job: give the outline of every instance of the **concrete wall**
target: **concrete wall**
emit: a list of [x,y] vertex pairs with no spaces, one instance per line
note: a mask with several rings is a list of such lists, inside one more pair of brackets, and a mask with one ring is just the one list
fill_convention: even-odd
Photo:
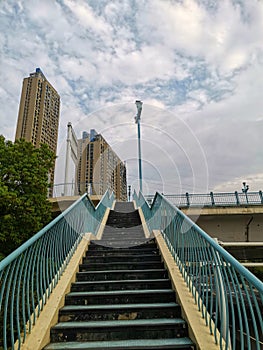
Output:
[[[257,241],[263,241],[263,215],[256,214],[254,215],[250,215],[212,216],[200,216],[198,220],[197,219],[197,224],[207,232],[213,237],[217,237],[219,240],[226,241],[248,241],[252,242]],[[249,225],[249,223],[252,218],[252,220]]]
[[245,241],[254,242],[263,242],[263,214],[254,213],[238,214],[227,214],[203,215],[202,212],[198,218],[196,215],[189,215],[197,224],[213,238],[217,238],[222,241],[229,242],[247,242]]

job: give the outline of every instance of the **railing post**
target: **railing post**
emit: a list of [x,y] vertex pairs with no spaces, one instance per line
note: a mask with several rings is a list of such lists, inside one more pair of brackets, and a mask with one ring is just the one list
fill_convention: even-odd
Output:
[[210,192],[211,202],[212,206],[214,206],[215,205],[214,196],[213,192]]
[[235,191],[236,200],[236,204],[239,205],[240,205],[240,203],[238,193],[239,192]]
[[190,206],[190,203],[189,194],[190,193],[186,192],[186,198],[187,206]]
[[[216,282],[216,289],[217,293],[216,293],[218,301],[220,317],[222,325],[222,334],[223,338],[226,342],[227,348],[231,350],[231,344],[229,326],[229,319],[227,315],[227,299],[225,285],[222,274],[221,270],[225,268],[221,260],[219,253],[215,250],[213,250],[213,254],[215,258],[214,260],[215,262],[215,269],[214,273]],[[218,239],[214,238],[214,239],[218,245]]]
[[259,194],[261,202],[262,205],[263,203],[263,195],[261,190],[260,189]]

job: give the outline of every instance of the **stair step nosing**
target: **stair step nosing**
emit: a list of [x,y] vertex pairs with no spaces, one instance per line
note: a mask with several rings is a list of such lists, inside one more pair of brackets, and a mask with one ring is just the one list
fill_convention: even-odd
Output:
[[143,326],[147,325],[158,326],[171,326],[180,324],[184,324],[187,322],[181,318],[161,318],[159,319],[144,319],[124,320],[96,321],[74,322],[76,321],[70,322],[60,322],[53,327],[53,329],[80,328],[84,329],[97,328],[113,327],[120,328],[118,327],[137,326]]
[[142,244],[144,247],[148,245],[151,246],[156,246],[156,243],[150,243],[146,240],[139,238],[127,239],[123,239],[120,237],[112,237],[114,238],[106,239],[102,239],[95,244],[93,245],[98,245],[98,244],[103,246],[104,245],[107,247],[108,246],[104,244],[120,242],[121,243],[125,243],[125,245],[128,241],[130,244],[127,248],[130,246],[133,247],[138,246],[139,248]]
[[[149,350],[163,348],[164,350],[164,346],[171,349],[175,349],[181,345],[190,346],[194,345],[190,338],[184,337],[180,338],[156,339],[138,339],[118,340],[110,341],[80,342],[52,343],[46,346],[44,350],[56,350],[54,349],[63,350],[70,350],[74,349],[78,350],[93,349],[114,349],[112,350],[119,349],[130,349],[128,348],[134,349],[143,347],[144,349]],[[171,345],[174,348],[170,348]]]
[[103,291],[93,292],[95,291],[89,292],[71,292],[66,295],[72,297],[77,296],[104,296],[106,297],[112,295],[123,295],[130,294],[128,295],[139,294],[158,294],[175,293],[173,289],[155,289],[151,290],[147,289],[143,290],[127,290],[107,291]]
[[88,250],[86,255],[87,259],[89,256],[96,256],[96,254],[107,254],[111,253],[112,254],[117,254],[113,256],[126,256],[129,254],[133,254],[131,255],[135,257],[142,256],[149,257],[154,256],[158,256],[160,255],[158,250],[153,249],[145,250],[137,250],[137,249],[133,251],[132,249],[125,249],[124,253],[122,249],[121,247],[121,249],[117,249],[95,250]]
[[95,267],[110,266],[123,265],[127,264],[136,266],[139,265],[144,265],[142,264],[149,265],[158,264],[163,265],[163,262],[159,261],[144,261],[134,262],[124,261],[120,261],[118,262],[111,262],[93,263],[89,262],[80,264],[79,266],[82,267]]
[[[141,256],[142,257],[160,256],[158,249],[154,250],[152,249],[148,251],[148,250],[142,254],[142,250],[132,249],[126,249],[126,250],[124,253],[122,250],[118,250],[115,252],[119,254],[118,257],[126,257],[127,255],[127,251],[128,251],[134,254],[132,255],[135,257]],[[101,251],[97,251],[98,253],[105,252],[103,253],[110,252],[114,252],[114,250],[99,250]],[[94,252],[95,254],[95,251],[93,251]],[[88,258],[88,253],[87,256]],[[88,252],[89,254],[89,251]]]
[[96,310],[101,309],[105,310],[126,309],[139,309],[137,308],[144,309],[149,309],[153,308],[157,309],[166,308],[175,308],[179,306],[180,305],[174,302],[169,302],[167,303],[153,303],[145,304],[147,303],[129,304],[118,304],[110,305],[106,304],[100,305],[102,304],[96,305],[66,305],[60,310],[63,311],[71,311],[69,310],[75,311]]
[[[89,264],[100,265],[109,264],[111,265],[116,264],[114,265],[123,264],[131,263],[136,265],[144,263],[143,264],[160,263],[158,262],[162,263],[162,261],[153,261],[155,260],[147,261],[132,261],[122,260],[120,261],[116,261],[98,262],[88,262],[80,264],[81,265],[91,265]],[[142,257],[141,257],[142,259],[144,258]]]
[[129,283],[133,284],[144,283],[157,283],[166,282],[170,282],[170,279],[166,278],[162,279],[148,279],[130,280],[116,280],[98,281],[78,281],[73,283],[73,285],[86,285],[103,284],[120,284]]
[[[101,251],[106,252],[124,252],[126,253],[127,251],[132,252],[137,252],[138,254],[142,252],[143,251],[147,252],[150,251],[159,251],[155,244],[155,246],[154,247],[146,246],[141,247],[141,249],[137,247],[140,247],[138,246],[135,248],[130,247],[120,248],[112,248],[111,246],[110,250],[107,246],[107,248],[102,245],[98,244],[93,244],[93,245],[88,247],[90,250],[90,247],[92,247],[92,251],[96,251],[95,249],[93,250],[93,246],[94,248],[99,246],[100,247],[106,248],[107,249],[102,249],[98,251],[103,252]],[[89,250],[88,251],[89,253]]]
[[[147,244],[151,245],[155,245],[156,243],[155,241],[150,238],[148,239],[147,237],[143,236],[139,238],[136,238],[136,240],[138,240],[147,245]],[[98,245],[98,243],[106,241],[108,241],[108,239],[105,239],[105,237],[98,240],[92,240],[91,239],[90,244]],[[123,228],[124,232],[127,230],[126,228]],[[133,237],[131,237],[131,242],[133,239]]]
[[167,272],[167,270],[165,269],[143,269],[141,270],[108,270],[94,271],[82,272],[78,272],[78,274],[96,273],[100,274],[105,273],[139,273],[144,273],[161,272]]
[[154,256],[151,256],[149,260],[144,257],[139,257],[139,256],[135,258],[127,257],[124,261],[124,257],[119,258],[116,256],[111,257],[113,256],[109,257],[100,257],[84,258],[82,264],[80,265],[99,264],[129,264],[136,263],[134,264],[143,263],[149,264],[152,263],[161,263],[161,257],[157,256],[154,260]]

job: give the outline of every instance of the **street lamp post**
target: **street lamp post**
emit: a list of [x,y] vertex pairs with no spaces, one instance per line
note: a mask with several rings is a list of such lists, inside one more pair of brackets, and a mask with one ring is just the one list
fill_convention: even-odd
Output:
[[139,183],[141,193],[142,191],[142,173],[141,156],[141,143],[140,126],[140,120],[142,108],[142,101],[138,100],[137,99],[135,103],[137,108],[137,113],[135,117],[135,123],[137,124],[138,130],[138,152],[139,160],[138,158],[139,164]]
[[131,185],[129,185],[128,188],[128,200],[130,203],[131,195]]
[[249,189],[249,185],[246,184],[246,182],[243,182],[243,185],[242,192],[245,193],[246,199],[247,205],[248,203],[248,197],[247,193]]

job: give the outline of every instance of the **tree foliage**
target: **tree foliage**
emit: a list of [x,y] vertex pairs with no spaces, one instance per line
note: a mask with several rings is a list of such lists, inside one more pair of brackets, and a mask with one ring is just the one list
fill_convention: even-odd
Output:
[[47,199],[48,187],[48,173],[54,165],[55,155],[50,150],[47,145],[43,145],[39,148],[35,148],[31,143],[24,140],[18,140],[14,142],[8,141],[0,134],[0,258],[6,256],[38,231],[51,220],[51,209],[50,204]]

